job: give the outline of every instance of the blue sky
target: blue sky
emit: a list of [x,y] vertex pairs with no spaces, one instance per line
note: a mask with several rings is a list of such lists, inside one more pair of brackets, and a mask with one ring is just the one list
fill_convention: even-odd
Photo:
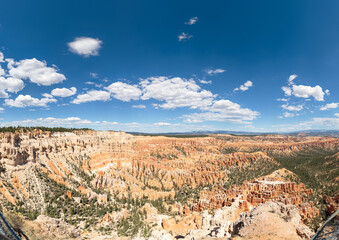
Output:
[[269,1],[128,1],[21,1],[13,0],[1,3],[0,19],[0,126],[17,125],[33,126],[37,125],[75,127],[88,127],[101,130],[116,130],[150,132],[162,132],[208,130],[274,131],[287,131],[317,129],[339,129],[339,30],[339,1],[297,1],[293,0]]

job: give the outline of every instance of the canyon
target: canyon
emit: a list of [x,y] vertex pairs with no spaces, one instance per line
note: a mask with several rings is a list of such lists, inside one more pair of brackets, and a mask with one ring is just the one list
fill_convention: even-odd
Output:
[[[27,131],[22,129],[12,133],[8,132],[0,133],[0,162],[2,171],[0,177],[0,200],[3,213],[15,222],[20,222],[20,229],[31,236],[30,239],[132,239],[172,239],[176,237],[191,239],[223,238],[228,239],[248,239],[252,231],[253,236],[261,232],[249,230],[260,223],[262,219],[272,219],[288,230],[291,235],[278,237],[283,234],[277,227],[267,223],[270,227],[264,235],[277,234],[276,239],[309,239],[321,222],[338,208],[338,165],[339,139],[333,137],[273,135],[242,136],[214,134],[201,137],[189,136],[182,137],[168,136],[137,136],[123,132],[82,130],[66,132],[54,132],[35,129]],[[48,223],[50,231],[43,231],[43,223]]]

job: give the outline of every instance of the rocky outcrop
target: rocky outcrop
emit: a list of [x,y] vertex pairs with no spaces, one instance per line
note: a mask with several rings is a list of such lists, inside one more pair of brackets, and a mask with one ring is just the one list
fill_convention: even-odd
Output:
[[[324,199],[324,201],[326,205],[327,209],[327,214],[330,215],[331,215],[338,210],[339,210],[339,195],[338,195],[334,197],[326,196],[325,194]],[[339,219],[339,216],[337,216],[337,219]]]
[[240,195],[231,205],[215,210],[212,214],[206,210],[199,214],[196,212],[181,219],[168,219],[164,218],[162,224],[163,228],[169,235],[164,232],[158,231],[154,232],[154,239],[160,239],[164,236],[175,238],[192,239],[213,239],[217,238],[226,239],[262,239],[267,240],[271,239],[286,240],[290,239],[294,240],[309,239],[315,234],[303,223],[297,207],[293,205],[288,205],[271,201],[264,204],[260,204],[248,212],[242,213],[238,211],[242,201]]
[[298,213],[298,209],[292,205],[286,205],[281,203],[269,202],[268,203],[259,205],[247,213],[242,214],[239,220],[233,223],[233,227],[232,236],[236,239],[300,239],[309,239],[315,234],[308,227],[302,224],[301,217]]
[[38,225],[43,226],[44,230],[48,233],[52,234],[57,237],[60,238],[61,236],[65,238],[76,238],[80,236],[80,234],[78,230],[73,226],[67,223],[60,219],[56,219],[48,217],[48,216],[41,215],[33,222]]
[[312,202],[305,202],[304,196],[307,196],[313,193],[312,189],[308,189],[302,184],[298,184],[277,176],[285,175],[287,170],[283,169],[275,172],[270,175],[253,180],[244,182],[241,186],[231,186],[228,190],[221,187],[213,188],[211,191],[207,190],[200,191],[199,200],[193,207],[194,210],[199,211],[206,209],[216,209],[231,205],[238,196],[241,196],[242,201],[238,209],[242,212],[247,212],[251,208],[270,201],[280,202],[286,204],[291,204],[298,207],[303,220],[311,219],[319,214],[319,210],[314,207]]

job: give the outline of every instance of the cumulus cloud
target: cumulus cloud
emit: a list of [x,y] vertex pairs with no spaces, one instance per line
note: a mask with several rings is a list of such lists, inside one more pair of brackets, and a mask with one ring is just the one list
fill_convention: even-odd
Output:
[[339,113],[336,113],[333,115],[339,118]]
[[325,111],[323,110],[335,109],[339,107],[339,103],[329,103],[325,105],[320,108],[320,110]]
[[42,96],[46,98],[53,98],[53,96],[52,95],[47,93],[43,93]]
[[297,85],[294,83],[294,79],[298,76],[294,74],[295,75],[290,75],[288,81],[288,86],[283,86],[282,89],[284,92],[286,96],[292,96],[300,98],[306,98],[306,101],[310,101],[311,96],[312,97],[317,101],[324,101],[324,98],[325,94],[329,96],[330,92],[327,88],[324,92],[323,89],[319,85],[313,86],[315,87],[304,85]]
[[294,106],[286,104],[284,105],[281,106],[281,107],[289,111],[301,111],[303,109],[303,105],[298,105]]
[[287,102],[289,99],[285,98],[278,98],[277,101]]
[[9,71],[9,75],[17,79],[29,79],[30,81],[39,85],[50,86],[50,85],[60,83],[67,78],[62,74],[57,72],[59,70],[55,66],[51,67],[47,67],[47,63],[44,61],[40,61],[35,58],[32,59],[27,59],[16,62],[11,66]]
[[[203,89],[192,79],[188,79],[176,77],[157,76],[159,77],[151,77],[144,79],[140,79],[139,85],[132,85],[121,82],[116,82],[104,88],[106,91],[91,90],[84,94],[78,95],[73,102],[77,104],[92,101],[108,101],[112,97],[122,101],[141,100],[155,100],[161,103],[151,103],[155,108],[172,109],[184,107],[198,110],[203,112],[194,113],[190,115],[181,116],[187,122],[220,121],[227,121],[241,123],[249,123],[260,114],[247,108],[243,108],[239,105],[228,100],[214,100],[218,96],[211,92]],[[134,108],[146,108],[145,104],[131,106]]]
[[286,87],[285,86],[281,87],[281,88],[286,96],[291,96],[292,94],[292,89],[290,87]]
[[111,93],[113,97],[119,100],[127,102],[131,100],[138,100],[140,96],[142,93],[140,89],[139,89],[137,85],[131,85],[121,82],[115,82],[104,89],[108,90]]
[[20,91],[24,88],[25,85],[22,79],[19,77],[11,74],[11,72],[7,73],[9,68],[11,70],[16,63],[13,59],[4,59],[4,55],[1,51],[0,53],[0,63],[8,62],[7,66],[7,70],[3,69],[1,65],[0,66],[0,98],[7,98],[9,97],[8,93],[16,93]]
[[77,98],[72,101],[72,103],[77,104],[88,102],[97,101],[106,101],[110,100],[110,92],[99,90],[91,90],[83,94],[81,94],[77,96]]
[[243,91],[247,91],[249,88],[253,86],[253,82],[252,81],[248,81],[246,82],[238,88],[235,88],[234,91],[239,91],[239,90]]
[[192,109],[198,109],[196,108],[204,109],[211,105],[213,100],[215,96],[209,91],[201,89],[196,83],[193,79],[188,80],[183,78],[177,77],[170,78],[161,76],[163,77],[152,77],[142,80],[140,84],[141,84],[143,90],[143,94],[141,97],[142,100],[154,99],[160,101],[164,101],[165,103],[156,105],[160,107],[166,109],[173,109],[179,107],[189,107]]
[[302,85],[293,85],[292,87],[293,91],[292,94],[297,97],[306,98],[314,97],[314,99],[318,101],[322,101],[324,100],[324,96],[325,94],[320,86],[318,86],[318,85],[314,87]]
[[45,97],[40,99],[32,97],[33,96],[27,95],[20,95],[15,99],[5,99],[5,105],[13,107],[21,108],[30,107],[47,107],[48,102],[49,103],[53,103],[57,102],[57,100],[53,98]]
[[214,75],[222,73],[224,73],[226,70],[218,68],[219,69],[207,69],[206,72],[208,75]]
[[232,102],[228,100],[220,100],[214,102],[212,106],[205,112],[199,113],[195,113],[188,115],[183,116],[185,122],[192,123],[197,123],[207,121],[215,121],[226,122],[243,123],[248,124],[260,114],[247,108],[242,108],[239,104]]
[[72,88],[67,89],[69,88],[56,88],[52,90],[51,95],[59,97],[68,97],[76,94],[77,90],[75,87],[70,87]]
[[22,90],[24,87],[25,86],[23,81],[20,79],[15,78],[11,77],[6,78],[2,77],[0,77],[0,92],[4,92],[2,93],[8,96],[6,93],[6,91],[9,92],[16,93]]
[[294,80],[297,76],[298,75],[290,75],[289,79],[288,80],[288,86],[284,86],[281,88],[286,96],[293,96],[301,98],[305,98],[310,99],[308,98],[312,97],[317,101],[323,101],[324,99],[324,94],[329,95],[329,90],[325,90],[324,92],[321,86],[317,85],[315,87],[303,85],[295,85]]
[[99,51],[102,45],[102,41],[96,38],[84,37],[77,37],[79,38],[75,38],[75,40],[69,43],[68,44],[69,50],[74,53],[85,57],[95,56],[99,55]]
[[5,91],[1,91],[0,89],[0,98],[8,98],[9,96]]
[[182,32],[179,36],[178,34],[178,38],[179,42],[191,39],[193,36],[194,35],[189,35],[188,33]]
[[288,80],[288,85],[294,85],[294,79],[298,76],[296,75],[290,75],[289,79]]
[[184,24],[190,25],[194,25],[198,20],[198,16],[197,18],[196,16],[191,18],[188,20],[189,21]]
[[[0,112],[1,114],[4,110],[4,108],[0,107]],[[1,56],[0,55],[0,57],[1,57]]]
[[133,105],[132,108],[134,108],[145,109],[146,107],[147,106],[140,104],[142,105]]

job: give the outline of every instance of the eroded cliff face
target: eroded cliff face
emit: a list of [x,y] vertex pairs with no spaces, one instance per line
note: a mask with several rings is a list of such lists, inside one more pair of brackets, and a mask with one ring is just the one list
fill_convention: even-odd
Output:
[[[264,136],[242,137],[223,135],[216,135],[200,138],[183,138],[134,136],[121,132],[80,131],[69,133],[51,133],[37,130],[32,132],[0,133],[0,162],[6,171],[1,173],[0,186],[0,200],[5,208],[28,214],[33,210],[38,214],[42,213],[54,217],[62,218],[68,222],[82,226],[87,224],[94,229],[113,221],[113,228],[118,225],[118,232],[125,227],[119,225],[122,220],[130,219],[139,214],[138,210],[149,204],[146,213],[154,205],[159,211],[151,216],[148,224],[157,226],[159,230],[187,235],[190,230],[204,229],[206,210],[218,211],[218,209],[227,208],[223,213],[224,218],[231,223],[238,220],[241,213],[247,212],[260,205],[271,201],[294,205],[298,210],[302,220],[311,219],[318,215],[318,211],[307,198],[313,192],[302,184],[298,184],[289,177],[292,173],[286,170],[281,170],[261,178],[252,178],[257,174],[279,168],[279,163],[271,156],[275,155],[293,157],[296,153],[316,149],[338,152],[339,146],[339,139],[322,137],[304,137]],[[225,186],[238,175],[233,173],[243,174],[238,185]],[[333,207],[333,200],[329,205]]]
[[237,213],[247,212],[252,208],[270,201],[279,202],[287,205],[291,204],[297,206],[300,214],[303,220],[311,219],[315,217],[319,214],[319,210],[315,208],[313,202],[306,201],[306,197],[311,195],[314,191],[312,189],[308,189],[302,184],[297,184],[296,182],[292,182],[285,177],[289,176],[293,176],[293,173],[285,169],[281,169],[269,175],[261,177],[257,179],[246,181],[241,186],[234,185],[227,189],[220,187],[213,188],[211,191],[207,190],[200,191],[199,200],[193,207],[194,210],[201,211],[208,209],[217,209],[226,206],[231,206],[234,201],[237,198],[241,200]]
[[[43,175],[67,188],[76,189],[81,192],[78,186],[83,184],[87,175],[82,171],[80,167],[86,159],[89,159],[89,155],[96,152],[108,151],[114,153],[123,152],[127,152],[131,145],[132,136],[121,132],[96,132],[92,131],[68,133],[57,133],[53,134],[37,130],[32,132],[24,133],[0,133],[0,162],[6,168],[6,172],[2,176],[4,181],[0,182],[0,188],[5,198],[10,202],[15,205],[19,202],[29,202],[32,208],[39,206],[44,209],[45,201],[45,196],[48,191],[48,187],[40,177]],[[86,194],[96,196],[96,194],[91,190]]]

